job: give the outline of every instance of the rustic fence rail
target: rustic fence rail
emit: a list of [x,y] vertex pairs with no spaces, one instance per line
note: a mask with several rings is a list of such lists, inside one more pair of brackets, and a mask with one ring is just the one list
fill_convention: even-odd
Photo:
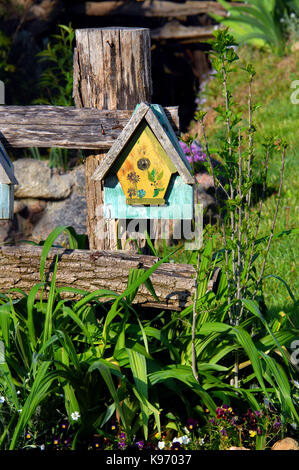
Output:
[[[51,106],[0,106],[0,140],[6,148],[15,147],[15,148],[36,147],[46,148],[55,147],[82,149],[108,150],[116,139],[132,115],[133,110],[102,110],[94,108],[83,108]],[[164,108],[164,109],[175,131],[178,132],[179,127],[178,106]]]

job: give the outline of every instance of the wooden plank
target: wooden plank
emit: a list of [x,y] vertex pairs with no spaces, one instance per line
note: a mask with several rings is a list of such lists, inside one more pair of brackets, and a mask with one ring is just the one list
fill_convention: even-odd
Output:
[[[58,147],[80,149],[95,149],[108,150],[115,141],[132,116],[133,110],[101,110],[93,108],[83,108],[48,106],[0,106],[0,140],[6,148],[42,147],[43,148]],[[175,131],[179,133],[179,126],[178,107],[166,107],[165,111]]]
[[[59,255],[56,282],[56,287],[71,287],[91,292],[100,289],[108,289],[121,294],[126,288],[130,269],[135,268],[148,269],[157,262],[158,258],[151,256],[137,255],[122,251],[118,252],[57,249],[52,248],[47,259],[45,269],[46,280],[51,281],[56,255]],[[141,287],[134,302],[144,306],[150,306],[175,310],[179,310],[191,304],[194,292],[195,278],[195,269],[191,265],[168,263],[164,263],[150,277],[160,302],[156,301],[144,286]],[[18,288],[28,293],[33,286],[40,281],[39,274],[40,259],[42,247],[25,246],[0,246],[0,293],[7,293],[9,289]],[[62,298],[81,298],[79,296],[69,292],[61,293]],[[14,298],[21,297],[18,292],[9,294]]]
[[75,5],[69,9],[78,14],[84,14],[88,16],[124,15],[142,17],[170,17],[181,18],[187,16],[212,13],[219,15],[226,16],[227,14],[226,10],[216,1],[187,1],[183,3],[179,3],[168,1],[148,0],[135,2],[126,0],[121,1],[92,2],[88,2],[80,5]]
[[152,40],[160,41],[163,40],[177,40],[183,43],[198,42],[213,38],[214,26],[186,26],[182,24],[177,21],[172,21],[159,28],[153,29],[151,32],[151,36]]

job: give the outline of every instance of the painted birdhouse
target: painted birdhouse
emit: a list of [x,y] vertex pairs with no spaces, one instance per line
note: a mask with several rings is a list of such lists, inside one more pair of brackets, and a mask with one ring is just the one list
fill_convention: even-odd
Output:
[[149,105],[141,102],[136,108],[131,118],[93,175],[92,179],[104,182],[104,218],[117,219],[193,219],[193,190],[194,178],[191,173],[191,167],[165,114],[163,108],[159,105]]
[[14,185],[17,185],[18,183],[14,175],[14,171],[13,164],[10,159],[2,144],[0,142],[0,219],[13,219],[14,199]]

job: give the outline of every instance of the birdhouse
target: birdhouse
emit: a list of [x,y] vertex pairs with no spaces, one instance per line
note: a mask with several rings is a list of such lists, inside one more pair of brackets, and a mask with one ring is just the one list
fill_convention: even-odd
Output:
[[14,171],[13,164],[10,159],[2,144],[0,142],[0,219],[13,219],[14,199],[14,185],[18,184],[18,183],[14,175]]
[[103,181],[104,191],[104,218],[109,219],[193,219],[193,192],[194,178],[191,173],[191,168],[172,127],[160,105],[141,103],[136,108],[131,118],[91,178],[97,181]]

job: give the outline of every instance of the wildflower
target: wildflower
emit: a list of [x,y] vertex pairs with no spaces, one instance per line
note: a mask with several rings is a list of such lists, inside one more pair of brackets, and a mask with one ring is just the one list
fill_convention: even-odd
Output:
[[40,446],[40,450],[45,450],[45,445],[43,444],[41,445]]
[[189,431],[193,431],[197,425],[198,423],[198,421],[197,420],[192,418],[188,418],[186,424],[186,429]]
[[165,448],[165,442],[163,441],[159,441],[158,443],[158,447],[161,451],[162,450]]
[[226,434],[226,429],[224,428],[223,427],[220,431],[220,433],[223,437],[226,436],[227,432]]
[[174,438],[172,442],[173,444],[175,443],[179,443],[181,445],[185,445],[189,443],[191,439],[186,435],[178,437],[176,437]]
[[53,443],[55,446],[59,445],[59,438],[57,437],[53,439]]
[[185,435],[181,437],[181,444],[185,445],[190,444],[188,443],[192,440],[186,435]]
[[209,421],[213,426],[217,426],[215,425],[217,424],[215,418],[211,418]]
[[180,144],[183,151],[184,152],[189,163],[195,162],[204,161],[207,159],[206,154],[203,152],[202,147],[199,141],[195,141],[189,146],[184,142],[180,141]]
[[143,441],[139,441],[135,443],[137,444],[135,445],[139,448],[137,449],[141,449],[139,450],[143,449],[144,445],[144,442]]
[[0,404],[4,403],[5,402],[5,398],[2,396],[0,396]]
[[296,15],[293,11],[290,15],[290,18],[296,18]]
[[113,422],[111,425],[111,429],[110,427],[111,431],[116,431],[117,428],[115,424]]
[[27,432],[25,436],[26,439],[31,439],[32,437],[31,433],[29,432]]
[[281,422],[278,418],[274,423],[273,426],[275,429],[279,429],[281,426]]
[[251,437],[255,437],[257,433],[255,430],[250,430],[249,433],[250,438]]
[[118,443],[118,448],[121,450],[123,450],[126,444],[125,445],[125,440],[124,442],[123,440]]
[[299,381],[294,380],[293,382],[296,387],[299,388]]
[[93,449],[98,450],[100,449],[100,441],[98,436],[96,434],[94,437],[93,435],[92,445]]
[[199,445],[202,446],[203,446],[205,441],[204,438],[202,438],[198,440]]
[[260,411],[255,411],[254,413],[258,418],[261,417],[262,417],[262,412]]
[[283,23],[285,22],[285,19],[284,18],[280,18],[280,22]]
[[68,421],[67,420],[63,420],[61,424],[61,428],[64,430],[66,430],[68,426]]
[[181,446],[180,442],[177,441],[173,443],[170,449],[173,450],[177,450],[177,451],[181,450]]
[[297,429],[297,425],[294,421],[293,423],[291,423],[292,428],[296,430]]
[[123,432],[121,432],[120,435],[120,439],[124,441],[126,440],[126,434]]
[[73,411],[75,412],[71,413],[71,418],[75,421],[77,421],[80,417],[80,413],[77,411]]
[[71,443],[71,442],[70,438],[64,438],[62,442],[64,446],[69,447],[70,447]]

